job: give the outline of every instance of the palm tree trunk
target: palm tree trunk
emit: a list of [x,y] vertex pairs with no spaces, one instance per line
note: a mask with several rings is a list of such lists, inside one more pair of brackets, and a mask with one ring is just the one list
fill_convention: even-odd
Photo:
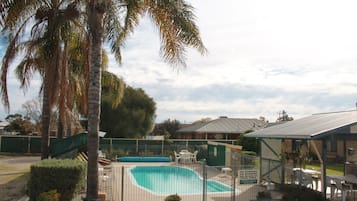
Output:
[[64,40],[64,44],[63,51],[60,47],[60,45],[58,45],[58,50],[59,48],[58,55],[59,59],[58,60],[57,66],[59,67],[60,71],[60,84],[59,88],[58,107],[58,113],[57,134],[57,138],[62,139],[64,135],[64,128],[68,122],[66,121],[68,120],[67,115],[67,105],[66,100],[67,102],[66,96],[67,98],[66,92],[67,94],[68,80],[68,68],[67,64],[68,56],[67,58],[68,50],[68,42]]
[[50,113],[49,94],[48,84],[48,79],[46,75],[44,75],[44,83],[43,96],[42,115],[42,128],[41,147],[41,153],[42,151],[41,159],[47,159],[49,156],[49,131],[50,117]]
[[89,9],[88,18],[91,45],[90,72],[89,95],[88,100],[89,104],[88,119],[88,159],[87,182],[87,201],[94,201],[98,200],[98,189],[99,191],[98,182],[98,160],[99,134],[100,111],[101,89],[101,75],[102,53],[103,29],[103,20],[106,7],[106,0],[91,0],[89,4]]

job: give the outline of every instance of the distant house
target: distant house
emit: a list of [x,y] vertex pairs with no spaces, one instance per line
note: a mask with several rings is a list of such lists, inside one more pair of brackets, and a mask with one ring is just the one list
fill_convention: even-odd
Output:
[[0,124],[0,135],[3,135],[7,133],[4,131],[4,128],[10,124],[9,122],[3,121],[5,122],[1,121]]
[[194,124],[190,126],[184,127],[176,131],[175,137],[179,139],[238,139],[242,133],[249,131],[254,131],[265,127],[269,124],[265,121],[253,118],[234,118],[220,117],[220,118],[207,122],[198,124]]

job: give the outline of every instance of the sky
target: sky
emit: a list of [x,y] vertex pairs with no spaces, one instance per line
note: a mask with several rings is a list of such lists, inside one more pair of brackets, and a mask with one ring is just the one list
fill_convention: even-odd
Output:
[[[295,1],[277,0],[224,0],[220,1],[206,0],[189,0],[195,9],[196,20],[203,41],[209,53],[201,56],[196,50],[188,48],[186,55],[187,67],[171,66],[164,62],[160,54],[160,40],[158,31],[148,17],[141,19],[140,24],[124,45],[122,51],[123,61],[120,66],[111,55],[108,70],[123,78],[126,83],[134,87],[141,88],[156,102],[156,122],[161,122],[167,119],[176,119],[183,123],[188,123],[207,117],[214,119],[223,116],[234,118],[255,118],[264,117],[272,123],[276,120],[280,111],[284,110],[295,119],[310,115],[314,113],[355,110],[357,99],[357,24],[357,1],[317,0],[312,1],[304,0]],[[11,113],[21,111],[21,104],[36,96],[41,80],[34,80],[25,95],[19,88],[15,76],[9,75],[9,84]],[[0,120],[7,115],[1,107]],[[4,50],[5,46],[1,42],[0,50]]]

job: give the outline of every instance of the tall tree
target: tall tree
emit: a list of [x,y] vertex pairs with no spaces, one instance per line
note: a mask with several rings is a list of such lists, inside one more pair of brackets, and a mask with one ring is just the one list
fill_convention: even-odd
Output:
[[[200,38],[198,27],[195,24],[192,6],[182,0],[178,0],[174,1],[170,0],[157,1],[147,0],[123,0],[119,1],[109,0],[89,0],[88,11],[88,23],[91,45],[90,81],[89,90],[88,134],[88,155],[87,192],[87,200],[98,200],[98,167],[97,163],[98,155],[98,137],[100,117],[100,101],[101,87],[100,83],[101,75],[101,52],[103,40],[106,37],[112,45],[112,51],[114,51],[116,58],[120,59],[120,47],[121,43],[129,33],[133,31],[135,25],[139,23],[139,17],[147,13],[159,29],[162,43],[161,50],[166,61],[172,64],[178,64],[185,65],[185,47],[190,46],[196,48],[203,54],[206,50]],[[118,12],[120,8],[124,9],[125,13]],[[124,26],[120,25],[121,20],[125,22]]]
[[180,125],[181,123],[177,120],[176,119],[172,120],[168,119],[163,122],[159,124],[156,124],[155,127],[154,132],[153,130],[154,135],[164,135],[167,140],[167,138],[171,138],[175,135],[176,131],[180,129]]
[[101,115],[100,122],[100,130],[107,132],[106,137],[116,137],[139,138],[146,135],[151,132],[154,124],[155,113],[156,109],[156,105],[153,99],[146,94],[141,88],[137,89],[127,86],[124,91],[124,96],[121,103],[118,107],[112,107],[115,100],[113,96],[116,90],[109,87],[102,87]]
[[5,131],[10,132],[15,132],[21,135],[25,135],[32,134],[36,129],[34,124],[32,123],[30,118],[26,116],[23,117],[21,114],[9,114],[5,119],[5,120],[10,123],[4,129]]
[[36,127],[36,131],[38,134],[41,129],[41,103],[39,99],[33,99],[28,101],[26,101],[23,105],[22,103],[22,107],[25,111],[25,115],[29,117],[34,123]]
[[277,122],[281,122],[290,121],[294,120],[294,118],[288,115],[288,114],[285,110],[281,110],[283,111],[279,112],[279,115],[276,121]]

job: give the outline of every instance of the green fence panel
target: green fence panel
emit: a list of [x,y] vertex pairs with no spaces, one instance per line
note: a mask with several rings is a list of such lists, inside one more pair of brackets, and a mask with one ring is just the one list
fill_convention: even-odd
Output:
[[161,140],[139,140],[138,143],[138,147],[139,155],[152,156],[158,156],[162,155],[162,149],[163,141]]
[[133,156],[137,155],[137,140],[129,139],[131,140],[119,139],[112,139],[112,152],[117,153],[118,156],[124,156],[129,155]]
[[54,157],[73,151],[73,150],[86,149],[87,143],[87,133],[82,133],[74,135],[73,136],[58,140],[55,141],[51,144],[50,149],[51,156]]
[[2,136],[1,139],[1,150],[2,152],[15,153],[27,153],[28,151],[29,138],[27,137],[9,136]]
[[104,138],[100,138],[99,145],[100,149],[103,151],[109,152],[111,148],[111,139]]
[[31,137],[30,140],[30,144],[29,142],[30,148],[30,153],[41,153],[41,137]]
[[225,146],[221,145],[213,145],[209,144],[208,147],[208,157],[207,164],[210,166],[225,166],[225,159],[226,151]]

